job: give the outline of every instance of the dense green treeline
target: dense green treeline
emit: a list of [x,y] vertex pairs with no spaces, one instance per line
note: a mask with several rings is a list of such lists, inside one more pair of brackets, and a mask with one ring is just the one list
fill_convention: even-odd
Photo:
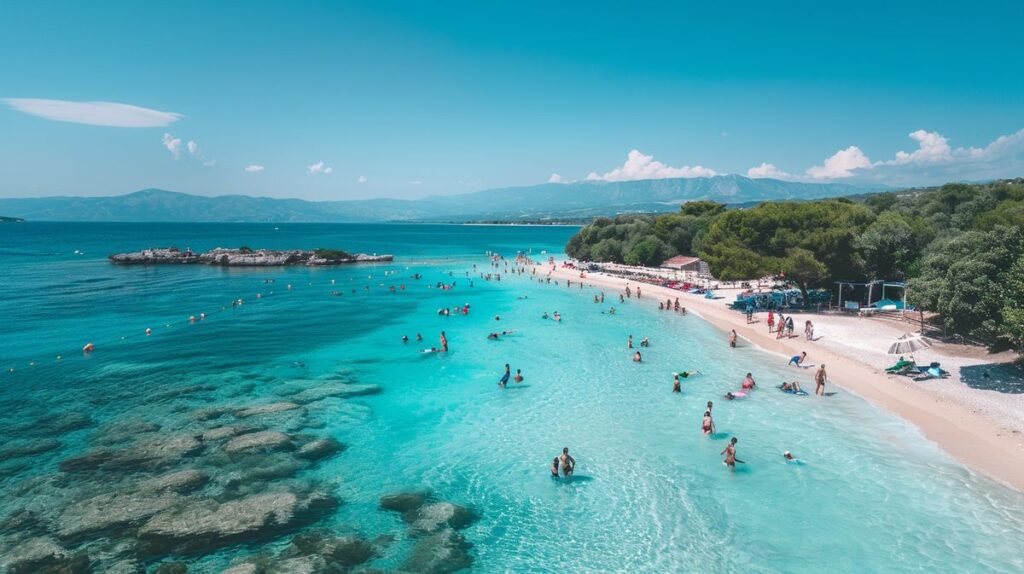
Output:
[[948,184],[939,188],[910,190],[869,195],[858,200],[842,198],[803,202],[766,202],[750,209],[726,209],[724,205],[704,201],[685,204],[678,213],[659,215],[630,215],[597,219],[580,230],[567,244],[565,252],[576,259],[653,266],[676,254],[697,255],[707,261],[714,276],[724,281],[782,274],[804,290],[829,286],[837,279],[871,278],[909,280],[909,299],[924,310],[937,312],[946,329],[991,345],[1024,348],[1024,178],[980,184]]

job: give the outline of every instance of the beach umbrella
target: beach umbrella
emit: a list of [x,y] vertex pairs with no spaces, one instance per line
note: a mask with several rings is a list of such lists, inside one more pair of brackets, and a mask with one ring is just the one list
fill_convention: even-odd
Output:
[[888,350],[888,354],[912,354],[919,350],[929,348],[932,344],[925,338],[919,334],[906,333],[894,341],[890,346]]

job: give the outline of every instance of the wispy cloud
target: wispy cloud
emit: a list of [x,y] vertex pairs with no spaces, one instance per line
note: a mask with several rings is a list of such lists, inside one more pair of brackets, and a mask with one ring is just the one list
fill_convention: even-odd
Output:
[[264,171],[264,166],[255,164],[252,164],[245,167],[243,171],[251,173],[256,173]]
[[191,140],[187,142],[187,148],[190,155],[200,161],[206,166],[211,166],[215,164],[215,161],[211,159],[208,159],[202,154],[196,141]]
[[408,182],[411,185],[422,185],[423,182],[420,180],[412,180]]
[[167,112],[126,104],[111,102],[82,102],[47,99],[21,98],[8,98],[3,100],[8,105],[19,112],[52,120],[100,126],[135,128],[160,127],[169,125],[179,120],[183,116],[177,113]]
[[319,161],[307,167],[307,174],[312,175],[325,174],[325,175],[333,173],[333,168],[326,165],[324,161]]
[[357,183],[364,183],[368,181],[368,180],[364,175],[363,177],[362,175],[357,178]]
[[174,138],[170,133],[164,133],[162,140],[163,146],[174,156],[175,160],[180,158],[182,140],[179,138]]
[[694,166],[671,167],[653,159],[653,155],[646,155],[635,149],[629,152],[626,162],[620,167],[601,175],[595,172],[589,174],[586,180],[623,181],[628,181],[648,179],[707,177],[718,175],[715,170],[698,165]]

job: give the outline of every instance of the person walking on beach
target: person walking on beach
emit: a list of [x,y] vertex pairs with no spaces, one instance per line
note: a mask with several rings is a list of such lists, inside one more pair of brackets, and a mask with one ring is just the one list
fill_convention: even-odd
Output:
[[793,337],[794,325],[793,320],[791,316],[786,319],[786,334],[787,338]]
[[441,331],[440,336],[440,343],[441,351],[446,352],[448,351],[448,341],[444,331]]
[[811,320],[807,320],[805,324],[805,336],[807,341],[814,341],[814,326]]
[[815,394],[817,395],[824,396],[825,392],[825,385],[827,378],[827,376],[824,363],[822,364],[816,372],[814,378],[816,383],[816,387]]
[[735,330],[732,330],[729,336],[729,344],[731,348],[736,348],[737,346],[737,342],[738,336]]
[[715,433],[715,428],[713,420],[710,409],[704,413],[704,416],[702,422],[702,430],[703,434],[708,435]]
[[558,458],[561,465],[563,476],[567,477],[573,474],[575,465],[575,459],[569,455],[569,449],[564,446],[562,453]]
[[639,286],[638,286],[636,291],[637,295],[637,299],[639,300],[641,296],[641,290]]
[[745,308],[746,316],[746,320],[747,324],[753,323],[753,317],[754,309],[753,305],[749,304]]
[[725,456],[724,464],[728,466],[733,472],[735,469],[735,465],[737,461],[736,456],[736,444],[739,440],[735,437],[733,437],[725,449],[720,454],[726,455]]
[[770,334],[773,330],[774,322],[774,313],[771,309],[770,311],[769,309],[767,319],[768,331]]

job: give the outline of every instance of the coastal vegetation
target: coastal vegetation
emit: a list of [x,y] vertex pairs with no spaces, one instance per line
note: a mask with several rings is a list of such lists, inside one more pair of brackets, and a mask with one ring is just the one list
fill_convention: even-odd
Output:
[[1024,201],[1024,178],[979,184],[952,183],[936,188],[903,190],[856,197],[799,202],[764,202],[748,209],[728,209],[723,205],[708,201],[685,203],[678,213],[659,215],[624,215],[613,218],[597,218],[568,241],[566,253],[581,260],[655,266],[675,254],[696,255],[705,260],[715,278],[728,281],[781,275],[804,291],[816,287],[831,287],[835,280],[864,278],[908,281],[908,299],[922,310],[936,313],[937,324],[948,331],[996,347],[1024,348]]

